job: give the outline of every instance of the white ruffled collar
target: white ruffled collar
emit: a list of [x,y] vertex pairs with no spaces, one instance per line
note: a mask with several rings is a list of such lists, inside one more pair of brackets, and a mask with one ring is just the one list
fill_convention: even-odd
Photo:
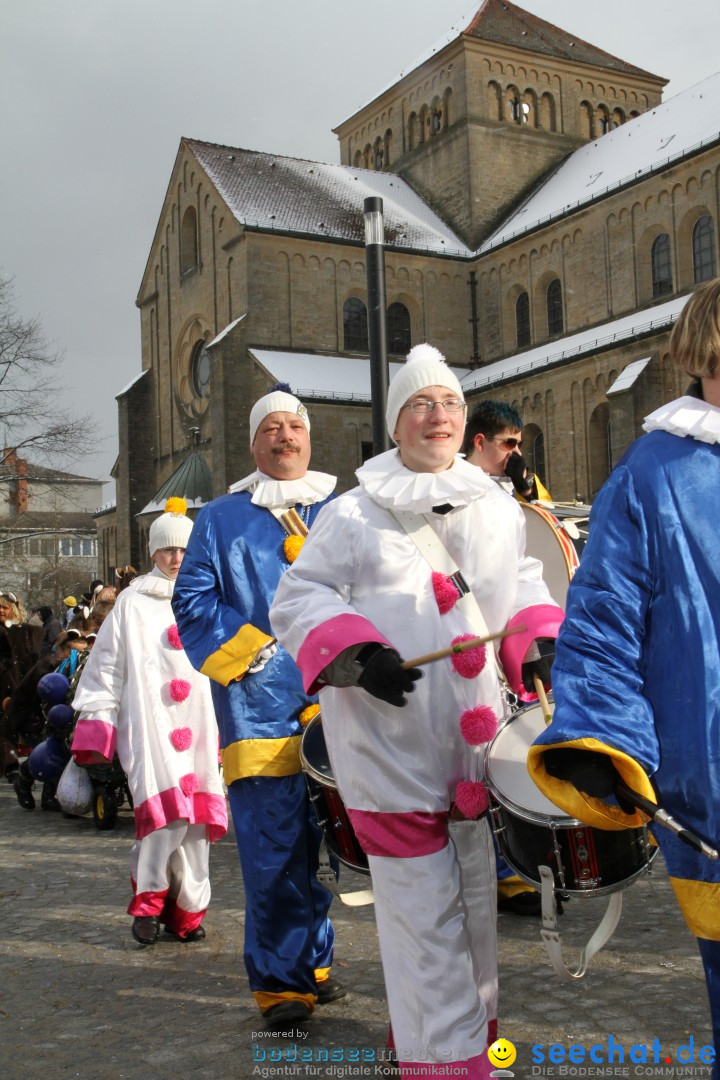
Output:
[[151,572],[136,579],[127,587],[141,593],[162,597],[168,599],[172,597],[175,585],[175,579],[170,579],[155,566]]
[[401,460],[399,450],[395,448],[367,460],[356,473],[361,488],[380,506],[419,514],[430,513],[435,506],[449,504],[454,507],[465,506],[496,487],[480,467],[469,464],[461,455],[456,455],[450,468],[439,473],[415,472],[405,467]]
[[290,507],[299,503],[305,506],[321,502],[331,494],[337,484],[337,477],[317,471],[309,471],[301,478],[293,480],[278,480],[270,477],[258,470],[229,487],[229,493],[252,490],[252,504],[269,508]]
[[693,396],[684,396],[658,408],[644,419],[643,429],[648,432],[656,430],[662,430],[681,437],[691,437],[703,442],[714,444],[720,444],[720,408]]

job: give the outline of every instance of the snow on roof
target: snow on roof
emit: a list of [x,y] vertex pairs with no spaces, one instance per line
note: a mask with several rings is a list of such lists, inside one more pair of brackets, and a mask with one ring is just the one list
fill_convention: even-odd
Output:
[[[252,348],[248,352],[278,381],[289,383],[298,397],[305,400],[334,398],[344,400],[371,401],[370,358],[352,358],[334,355],[321,355],[285,352]],[[404,364],[390,361],[389,366],[390,380]],[[452,368],[459,379],[466,374],[466,369]]]
[[186,144],[213,182],[232,213],[241,224],[285,234],[299,234],[365,243],[363,205],[366,197],[379,196],[383,199],[385,243],[388,247],[466,256],[472,254],[461,240],[403,179],[394,174],[282,156],[185,139]]
[[632,386],[650,361],[651,357],[647,357],[639,360],[634,361],[627,365],[606,391],[606,396],[627,390]]
[[580,148],[567,158],[556,170],[480,247],[479,252],[483,253],[529,230],[564,214],[569,210],[591,202],[607,192],[623,187],[643,176],[668,166],[689,153],[720,140],[720,72]]
[[148,374],[149,369],[145,369],[137,375],[116,395],[116,399],[122,396],[126,393],[138,382],[144,377]]
[[564,360],[629,340],[638,335],[671,325],[677,318],[688,299],[689,294],[652,308],[638,311],[609,323],[597,326],[510,357],[465,374],[461,381],[465,392],[494,384],[544,368]]
[[244,313],[230,323],[209,342],[207,348],[217,344],[237,326],[242,320],[246,318],[246,313]]

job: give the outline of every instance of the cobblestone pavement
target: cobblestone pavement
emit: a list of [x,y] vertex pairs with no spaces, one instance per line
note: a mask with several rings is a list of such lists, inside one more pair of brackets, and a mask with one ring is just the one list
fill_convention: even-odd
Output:
[[[159,1080],[190,1077],[241,1080],[246,1077],[376,1076],[379,1067],[367,1058],[386,1043],[387,1013],[372,907],[351,909],[332,903],[337,936],[335,973],[348,986],[348,998],[318,1010],[299,1038],[284,1041],[267,1031],[249,991],[242,960],[243,892],[232,833],[213,848],[211,867],[213,894],[205,942],[185,945],[168,938],[149,950],[137,946],[130,935],[128,854],[132,839],[132,814],[124,808],[113,831],[99,832],[91,818],[67,819],[56,813],[20,809],[10,786],[0,782],[0,1080],[77,1077],[87,1080]],[[585,980],[562,981],[551,969],[539,939],[539,919],[500,915],[500,1035],[516,1045],[515,1078],[573,1076],[709,1076],[710,1068],[699,1064],[699,1049],[712,1041],[703,974],[694,940],[684,926],[659,858],[652,873],[625,892],[623,918],[609,945],[596,957]],[[572,900],[562,920],[564,940],[573,958],[605,909],[601,899]],[[549,1061],[550,1044],[597,1049],[602,1064]],[[678,1066],[676,1049],[693,1039],[694,1065]],[[624,1060],[606,1064],[609,1039],[624,1048]],[[648,1046],[647,1063],[631,1064],[628,1057],[633,1046]],[[543,1045],[544,1063],[532,1063],[534,1045]],[[334,1064],[317,1063],[326,1050]],[[663,1048],[655,1065],[654,1040]],[[299,1063],[303,1054],[315,1063]]]

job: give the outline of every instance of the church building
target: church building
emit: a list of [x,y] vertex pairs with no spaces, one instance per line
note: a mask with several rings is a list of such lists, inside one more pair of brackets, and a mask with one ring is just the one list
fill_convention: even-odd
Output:
[[120,394],[116,505],[99,513],[100,577],[126,562],[146,568],[146,533],[166,494],[181,494],[196,508],[254,469],[247,436],[251,404],[277,381],[287,381],[308,406],[312,422],[313,468],[339,475],[338,491],[354,486],[354,471],[372,450],[363,203],[370,195],[383,198],[390,375],[412,345],[426,340],[439,348],[462,379],[469,407],[489,396],[514,404],[524,417],[523,454],[557,500],[592,499],[627,446],[640,434],[643,416],[685,390],[685,381],[667,360],[672,325],[695,285],[717,275],[720,180],[720,73],[663,102],[664,79],[604,51],[504,0],[486,0],[467,25],[457,26],[354,115],[337,124],[340,164],[328,164],[182,138],[137,297],[142,329],[142,371]]

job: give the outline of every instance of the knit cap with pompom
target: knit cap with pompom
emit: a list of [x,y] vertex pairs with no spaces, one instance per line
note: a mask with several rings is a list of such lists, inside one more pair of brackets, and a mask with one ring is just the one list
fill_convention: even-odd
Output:
[[186,548],[193,525],[192,520],[186,516],[187,504],[183,498],[173,497],[167,500],[164,513],[157,518],[150,526],[148,541],[149,552],[151,556],[158,550],[165,548]]
[[386,418],[388,433],[393,440],[400,410],[413,394],[432,386],[441,386],[447,388],[461,400],[464,400],[462,388],[457,377],[448,365],[439,350],[431,345],[424,343],[415,346],[411,349],[403,366],[390,383],[387,399]]

